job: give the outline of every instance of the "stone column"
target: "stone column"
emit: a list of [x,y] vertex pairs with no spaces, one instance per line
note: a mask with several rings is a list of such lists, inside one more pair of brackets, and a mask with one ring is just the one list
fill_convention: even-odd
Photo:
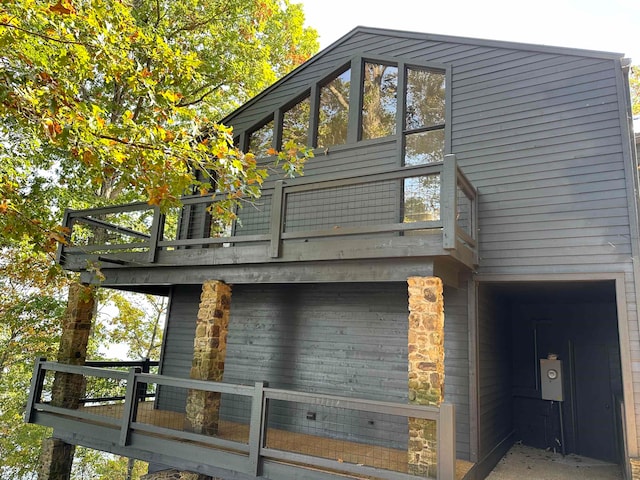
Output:
[[192,472],[181,471],[173,469],[151,473],[140,477],[140,480],[208,480],[212,477]]
[[[409,399],[411,404],[439,406],[442,402],[444,397],[444,310],[443,287],[441,279],[436,277],[409,277],[408,282],[409,308],[408,349],[408,377]],[[437,444],[436,425],[434,421],[409,418],[408,472],[414,475],[427,476],[435,478],[437,473]]]
[[[203,284],[196,324],[196,330],[194,342],[194,350],[190,377],[199,380],[222,381],[223,377],[231,298],[231,287],[221,281],[208,281]],[[189,390],[187,397],[185,425],[186,430],[209,435],[215,435],[218,430],[220,399],[220,393]]]
[[[78,365],[84,365],[86,358],[87,346],[92,324],[95,302],[93,287],[79,284],[72,284],[69,288],[68,301],[63,320],[62,333],[57,359],[59,363]],[[55,438],[46,438],[43,442],[39,463],[38,480],[69,480],[75,447]],[[79,375],[56,372],[53,383],[51,404],[55,406],[72,409],[78,408],[80,399],[84,388],[83,377]]]

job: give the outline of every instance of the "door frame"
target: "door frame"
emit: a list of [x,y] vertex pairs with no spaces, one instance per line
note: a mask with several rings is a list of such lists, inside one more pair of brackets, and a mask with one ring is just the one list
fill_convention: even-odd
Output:
[[[630,472],[629,457],[638,457],[638,444],[636,422],[636,410],[634,400],[632,364],[629,331],[629,324],[630,320],[638,324],[638,318],[629,318],[627,307],[627,296],[625,288],[625,272],[599,272],[586,274],[474,274],[472,287],[469,291],[469,347],[470,369],[469,373],[470,383],[470,397],[471,451],[476,454],[475,462],[484,460],[476,457],[479,450],[479,413],[478,409],[479,401],[478,394],[479,390],[478,379],[478,331],[477,327],[478,317],[478,286],[482,283],[507,282],[543,282],[614,281],[615,285],[617,319],[624,404],[625,408],[622,428],[623,432],[625,469]],[[632,278],[630,282],[635,286],[635,282]]]

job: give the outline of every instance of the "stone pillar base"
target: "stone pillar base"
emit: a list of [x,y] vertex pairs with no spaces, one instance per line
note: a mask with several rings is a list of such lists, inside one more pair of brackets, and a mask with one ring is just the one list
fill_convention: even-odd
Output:
[[631,471],[631,480],[640,480],[640,458],[630,458],[629,461],[630,461]]
[[[221,382],[223,378],[231,299],[231,287],[223,282],[214,280],[203,283],[196,325],[194,344],[194,350],[190,378],[194,379]],[[208,435],[215,435],[218,430],[220,403],[220,394],[216,392],[208,392],[197,390],[189,390],[187,395],[184,426],[185,430]]]
[[148,474],[141,477],[140,476],[140,480],[218,480],[205,475],[200,474],[192,472],[182,471],[173,469],[171,470],[165,470],[153,473]]
[[[444,397],[444,305],[442,280],[436,277],[409,277],[408,282],[409,305],[408,334],[408,396],[410,404],[440,406]],[[409,418],[408,471],[412,475],[437,477],[437,439],[436,422],[422,419]]]
[[437,430],[435,421],[422,419],[408,418],[409,430],[408,467],[408,473],[417,476],[433,478],[437,478]]
[[43,440],[39,461],[38,476],[38,480],[68,480],[70,477],[75,446],[66,443],[59,439],[53,438],[47,438]]

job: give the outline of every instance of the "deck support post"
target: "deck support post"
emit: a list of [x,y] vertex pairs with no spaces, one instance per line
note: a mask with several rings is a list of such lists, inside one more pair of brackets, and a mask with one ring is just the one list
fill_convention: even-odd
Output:
[[630,480],[640,480],[640,458],[631,458],[629,459],[630,465],[630,472],[631,470]]
[[[58,363],[76,365],[84,365],[86,358],[88,341],[94,316],[95,298],[93,287],[76,283],[69,287],[68,301],[63,320],[63,326],[58,355]],[[46,438],[43,442],[38,471],[38,480],[69,480],[75,447],[55,438]],[[71,409],[78,408],[84,386],[82,375],[60,372],[56,372],[53,383],[51,405]]]
[[[220,280],[211,280],[203,284],[196,326],[193,357],[190,377],[194,379],[221,382],[223,378],[231,298],[231,287]],[[187,395],[185,430],[214,436],[218,430],[219,413],[221,397],[219,393],[190,389]]]
[[[408,377],[409,401],[413,404],[439,406],[444,400],[444,304],[442,279],[435,277],[411,277],[407,279],[409,298],[408,357]],[[410,474],[435,478],[437,474],[437,429],[435,421],[413,418],[409,418],[408,469]]]

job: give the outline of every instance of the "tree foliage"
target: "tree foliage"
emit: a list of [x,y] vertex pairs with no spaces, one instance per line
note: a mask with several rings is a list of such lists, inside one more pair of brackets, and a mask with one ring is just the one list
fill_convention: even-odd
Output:
[[159,360],[163,334],[163,329],[168,301],[167,297],[111,291],[102,303],[107,307],[108,312],[98,315],[95,324],[96,333],[93,338],[98,349],[110,346],[126,347],[126,357],[133,360],[148,359]]
[[58,276],[49,277],[49,260],[41,255],[33,255],[18,248],[4,249],[0,265],[0,367],[0,478],[28,478],[35,471],[40,445],[46,429],[24,423],[23,414],[30,382],[34,357],[56,358],[60,332],[59,318],[64,310],[64,302],[60,297],[59,292],[63,285]]
[[632,112],[634,116],[640,115],[640,65],[636,65],[631,67],[630,78],[631,99],[632,105]]
[[[180,194],[212,191],[213,213],[225,220],[232,218],[235,203],[258,195],[267,172],[258,166],[253,156],[235,149],[232,130],[214,122],[316,52],[316,31],[304,27],[302,7],[282,0],[6,0],[0,3],[0,276],[3,290],[0,304],[0,478],[31,478],[44,430],[22,424],[22,413],[34,356],[56,357],[66,275],[53,262],[53,253],[67,233],[59,225],[65,208],[82,208],[142,199],[164,207],[177,204]],[[143,342],[156,348],[159,336],[142,324],[137,310],[122,300],[122,315],[111,328],[115,339],[128,343],[131,355],[154,354]],[[289,148],[277,158],[287,174],[296,173],[308,152]],[[107,460],[96,463],[88,454],[80,470],[119,479]],[[131,329],[139,328],[152,334],[133,339]]]
[[[146,198],[151,204],[170,205],[195,187],[203,192],[217,192],[215,214],[233,217],[233,207],[241,198],[258,196],[266,171],[258,167],[253,156],[235,149],[231,130],[213,122],[233,106],[253,95],[312,54],[317,47],[315,31],[303,27],[302,7],[277,0],[198,0],[172,1],[60,0],[54,4],[41,0],[9,0],[0,5],[0,98],[1,138],[0,209],[4,237],[14,239],[29,234],[46,250],[65,233],[44,227],[40,217],[47,217],[46,212],[31,212],[39,206],[27,202],[36,189],[65,190],[65,195],[54,195],[48,208],[58,211],[69,204],[93,205],[130,197]],[[289,174],[299,168],[298,152],[294,150],[282,165]]]

